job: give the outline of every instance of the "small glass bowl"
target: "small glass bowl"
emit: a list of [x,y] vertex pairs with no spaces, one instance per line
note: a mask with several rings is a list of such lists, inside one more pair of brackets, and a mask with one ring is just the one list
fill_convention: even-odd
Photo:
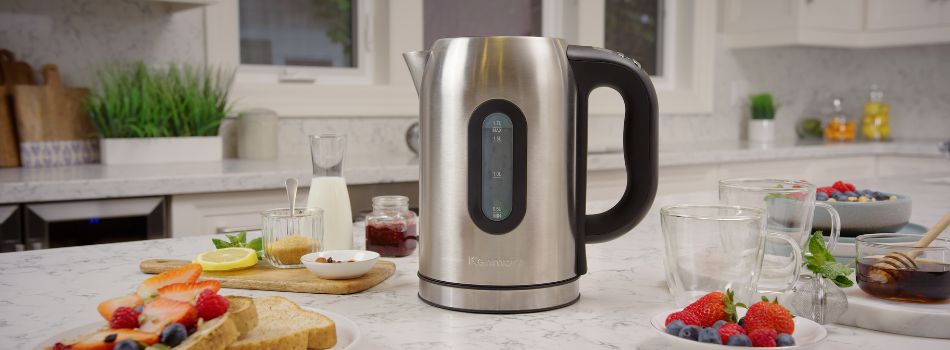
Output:
[[262,211],[262,224],[264,259],[274,266],[280,268],[300,268],[304,267],[300,257],[307,254],[321,251],[323,246],[323,210],[318,208],[307,208],[295,209],[292,216],[289,208],[281,208]]
[[[859,235],[856,240],[857,258],[856,280],[862,290],[876,297],[899,301],[923,303],[938,302],[950,299],[950,240],[943,238],[937,238],[928,247],[916,248],[914,246],[921,236],[912,234],[888,233]],[[912,257],[917,268],[897,268],[880,262],[883,257],[894,252],[902,253]]]

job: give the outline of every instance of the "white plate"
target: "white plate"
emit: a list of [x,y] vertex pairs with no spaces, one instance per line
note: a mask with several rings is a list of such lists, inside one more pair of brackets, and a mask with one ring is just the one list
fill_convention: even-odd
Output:
[[[361,340],[361,333],[355,322],[345,316],[329,311],[307,307],[301,307],[305,310],[322,314],[333,320],[336,326],[337,336],[337,344],[330,349],[337,350],[354,350]],[[93,332],[101,328],[106,324],[100,319],[99,321],[91,322],[54,335],[36,344],[32,348],[38,350],[43,350],[65,339],[73,339]]]
[[[355,250],[332,250],[328,251],[311,253],[305,255],[300,258],[301,261],[309,271],[318,277],[324,279],[336,280],[357,278],[369,272],[381,255],[373,251]],[[320,257],[325,258],[331,258],[344,262],[338,263],[319,263],[315,261]],[[347,260],[355,260],[351,262]]]
[[[811,320],[806,319],[802,317],[794,317],[795,328],[795,332],[791,335],[795,338],[796,346],[776,347],[773,349],[810,349],[814,347],[826,338],[827,332],[824,327]],[[670,310],[656,315],[650,320],[654,330],[673,343],[676,349],[737,349],[742,347],[722,345],[707,343],[703,343],[674,336],[665,332],[665,320],[669,314],[678,310]],[[739,310],[740,317],[744,316],[746,310]]]

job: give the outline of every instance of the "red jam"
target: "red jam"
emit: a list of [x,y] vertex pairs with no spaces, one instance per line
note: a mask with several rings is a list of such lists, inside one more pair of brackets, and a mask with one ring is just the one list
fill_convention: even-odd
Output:
[[384,221],[368,220],[366,227],[366,249],[376,252],[385,257],[403,257],[412,254],[417,247],[418,237],[414,217],[407,220],[388,220]]

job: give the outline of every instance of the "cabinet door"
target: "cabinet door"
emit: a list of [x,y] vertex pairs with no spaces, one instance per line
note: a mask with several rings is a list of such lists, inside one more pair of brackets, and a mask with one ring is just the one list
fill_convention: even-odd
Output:
[[863,0],[800,0],[802,5],[799,8],[799,24],[802,29],[823,29],[853,31],[859,31],[863,29],[863,23],[864,7]]
[[941,173],[950,172],[950,160],[939,157],[921,157],[899,156],[880,156],[878,159],[878,176],[883,177],[922,174]]
[[937,0],[903,0],[899,1],[889,0],[867,0],[867,30],[906,29],[935,26],[939,25],[941,21],[941,13],[946,6],[945,1]]
[[[243,230],[258,230],[261,224],[261,211],[272,208],[287,207],[286,194],[279,190],[269,190],[267,191],[247,191],[219,193],[176,195],[171,197],[171,212],[170,216],[172,237],[177,237],[226,233],[231,233]],[[306,201],[306,189],[297,195],[297,205],[303,207]]]

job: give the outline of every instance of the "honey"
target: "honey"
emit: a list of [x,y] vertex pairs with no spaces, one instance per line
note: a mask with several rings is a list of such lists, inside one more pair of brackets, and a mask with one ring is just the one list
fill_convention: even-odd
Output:
[[856,277],[859,287],[867,293],[877,297],[894,300],[925,303],[932,302],[939,302],[950,299],[950,264],[924,259],[916,259],[917,269],[897,269],[877,267],[873,265],[880,261],[880,256],[875,257],[866,257],[858,260]]

